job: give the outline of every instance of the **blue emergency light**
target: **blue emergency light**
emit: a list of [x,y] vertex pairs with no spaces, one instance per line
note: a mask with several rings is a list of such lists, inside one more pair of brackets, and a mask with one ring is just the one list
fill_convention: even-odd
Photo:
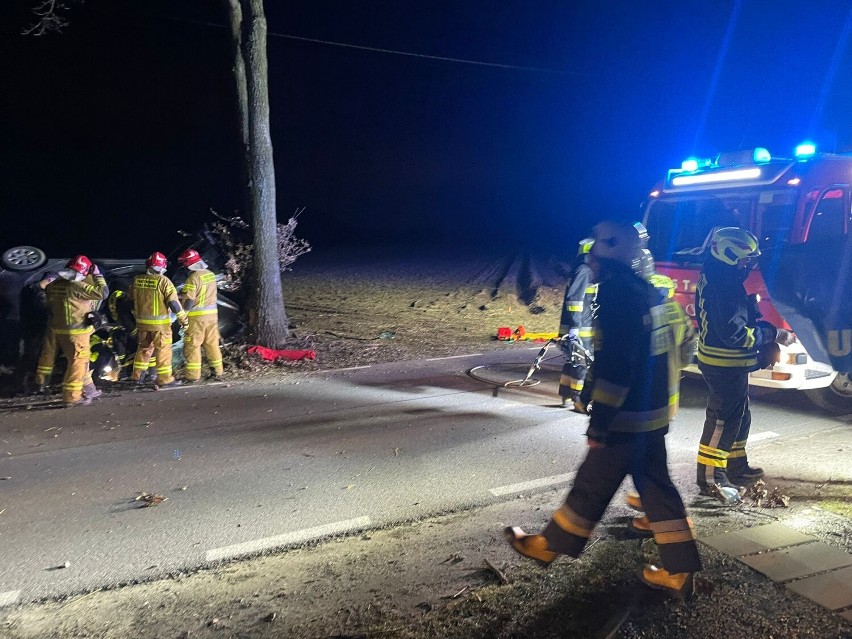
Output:
[[804,142],[796,146],[795,151],[795,157],[798,159],[805,159],[811,156],[815,155],[816,149],[815,144],[808,142]]
[[682,162],[681,169],[684,172],[695,172],[698,168],[698,160],[695,158],[688,158]]
[[760,147],[756,147],[753,152],[753,161],[756,163],[763,163],[771,161],[771,155],[767,148]]

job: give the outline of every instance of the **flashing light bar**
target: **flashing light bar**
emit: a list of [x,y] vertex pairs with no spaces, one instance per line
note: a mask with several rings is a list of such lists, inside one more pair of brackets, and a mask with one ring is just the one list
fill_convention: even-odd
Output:
[[660,191],[658,190],[654,190],[650,192],[649,196],[652,198],[654,198],[659,197],[660,193]]
[[682,162],[681,169],[684,172],[695,172],[698,168],[698,160],[694,158],[688,158]]
[[728,171],[695,175],[683,175],[672,178],[672,186],[684,186],[696,184],[754,179],[760,177],[761,173],[761,169],[757,168],[751,168]]
[[796,158],[806,158],[812,156],[816,153],[816,148],[815,144],[809,142],[805,142],[795,147],[795,154]]
[[787,184],[791,186],[795,186],[799,184],[802,180],[799,178],[793,178],[789,180],[788,180]]

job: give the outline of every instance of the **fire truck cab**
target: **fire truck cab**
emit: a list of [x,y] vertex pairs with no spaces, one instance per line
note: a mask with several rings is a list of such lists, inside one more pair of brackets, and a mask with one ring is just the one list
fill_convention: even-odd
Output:
[[[813,144],[798,145],[794,158],[775,158],[764,148],[721,154],[709,159],[689,158],[677,169],[670,169],[666,178],[655,186],[644,206],[643,221],[650,234],[650,248],[657,262],[658,271],[672,278],[676,285],[676,297],[695,321],[695,288],[712,232],[721,227],[735,226],[750,230],[759,240],[763,252],[781,246],[806,245],[821,246],[823,242],[843,242],[852,228],[852,155],[817,153]],[[849,370],[837,371],[824,356],[818,361],[807,352],[802,342],[813,343],[800,337],[799,342],[782,350],[780,360],[771,367],[751,373],[750,382],[757,386],[803,390],[818,405],[836,412],[852,412],[852,383]],[[760,295],[759,309],[764,319],[779,327],[792,328],[778,310],[767,288],[764,274],[755,268],[746,281],[746,291]],[[838,276],[849,279],[848,271]]]

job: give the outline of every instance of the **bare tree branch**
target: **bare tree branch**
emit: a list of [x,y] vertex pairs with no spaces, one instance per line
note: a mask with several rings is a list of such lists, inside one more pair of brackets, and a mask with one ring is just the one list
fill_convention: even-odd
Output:
[[63,0],[43,0],[33,7],[34,23],[22,31],[23,35],[41,36],[49,32],[61,32],[69,23],[63,14],[68,11],[70,7],[68,3]]

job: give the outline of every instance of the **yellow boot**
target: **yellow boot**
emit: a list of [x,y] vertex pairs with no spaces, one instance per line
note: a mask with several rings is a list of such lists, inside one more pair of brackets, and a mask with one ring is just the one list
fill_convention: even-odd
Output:
[[640,512],[644,511],[640,497],[637,492],[632,491],[627,494],[625,501],[626,505],[631,508]]
[[658,568],[652,565],[648,564],[644,568],[640,578],[645,584],[652,588],[666,591],[670,595],[678,599],[685,601],[689,599],[694,593],[694,573],[670,573],[663,568]]
[[646,515],[633,518],[631,525],[631,530],[635,533],[644,536],[649,536],[653,534],[651,529],[649,520]]
[[514,550],[520,554],[535,561],[542,567],[547,567],[557,558],[557,553],[549,550],[547,541],[542,535],[534,534],[535,535],[526,534],[520,527],[508,527],[504,529],[504,535]]

